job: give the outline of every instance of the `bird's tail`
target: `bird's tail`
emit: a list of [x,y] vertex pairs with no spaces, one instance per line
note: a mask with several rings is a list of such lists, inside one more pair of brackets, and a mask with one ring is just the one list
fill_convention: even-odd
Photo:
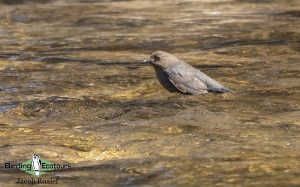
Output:
[[224,93],[231,92],[229,93],[234,93],[234,91],[226,87],[222,87],[219,92]]

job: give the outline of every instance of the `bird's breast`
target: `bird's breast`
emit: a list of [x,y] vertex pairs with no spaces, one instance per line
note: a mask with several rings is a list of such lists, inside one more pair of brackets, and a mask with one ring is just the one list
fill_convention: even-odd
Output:
[[156,74],[157,77],[161,85],[166,89],[171,92],[178,92],[178,89],[170,82],[168,74],[160,67],[158,67],[154,66],[154,67]]

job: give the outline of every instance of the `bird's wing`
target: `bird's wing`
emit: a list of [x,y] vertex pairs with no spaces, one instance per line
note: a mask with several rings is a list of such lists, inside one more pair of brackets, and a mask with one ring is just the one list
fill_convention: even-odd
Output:
[[209,91],[216,92],[224,93],[225,92],[233,92],[232,90],[226,87],[225,87],[216,81],[199,70],[197,70],[198,72],[194,75],[198,78],[196,79],[200,79],[207,87]]
[[207,87],[201,80],[197,79],[198,78],[194,76],[194,72],[189,70],[187,66],[183,65],[180,65],[178,66],[166,69],[165,72],[166,72],[171,83],[179,90],[185,93],[196,95],[204,93],[207,93]]
[[225,92],[233,92],[232,90],[226,87],[225,87],[207,75],[199,70],[190,65],[183,62],[184,63],[180,66],[189,70],[190,73],[191,71],[192,76],[197,79],[201,81],[206,86],[208,91],[224,93]]

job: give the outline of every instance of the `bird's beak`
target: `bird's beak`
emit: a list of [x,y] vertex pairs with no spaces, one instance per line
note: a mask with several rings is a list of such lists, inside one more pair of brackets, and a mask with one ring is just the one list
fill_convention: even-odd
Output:
[[154,61],[154,60],[150,58],[151,59],[147,59],[142,62],[149,64],[147,63],[153,63]]

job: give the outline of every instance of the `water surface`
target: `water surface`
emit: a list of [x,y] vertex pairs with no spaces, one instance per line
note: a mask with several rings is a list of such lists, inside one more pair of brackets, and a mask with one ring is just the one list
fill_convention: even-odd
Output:
[[[54,0],[0,0],[0,161],[22,162],[28,160],[34,152],[53,163],[71,163],[72,169],[47,173],[44,178],[59,177],[59,186],[267,186],[300,186],[300,63],[300,2],[296,0],[175,0],[138,1]],[[192,96],[169,93],[161,87],[155,77],[154,70],[141,62],[155,50],[164,50],[184,60],[234,90],[235,94],[211,94]],[[17,177],[30,178],[29,174],[16,170],[8,170],[0,167],[0,186],[15,186]]]

